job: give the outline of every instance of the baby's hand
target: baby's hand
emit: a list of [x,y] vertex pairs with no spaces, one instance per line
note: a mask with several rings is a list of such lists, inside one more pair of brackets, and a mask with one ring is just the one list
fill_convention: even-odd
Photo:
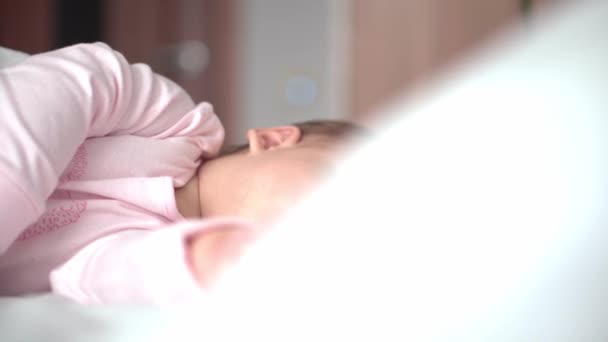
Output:
[[254,237],[253,230],[241,227],[229,227],[212,231],[205,231],[199,232],[191,236],[187,242],[187,255],[190,266],[194,276],[199,285],[204,288],[210,289],[218,279],[221,273],[231,262],[235,262],[240,257],[246,246],[252,242]]

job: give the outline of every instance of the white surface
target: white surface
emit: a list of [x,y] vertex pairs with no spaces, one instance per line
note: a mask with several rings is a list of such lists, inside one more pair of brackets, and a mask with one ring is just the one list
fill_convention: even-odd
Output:
[[51,295],[45,295],[22,298],[0,298],[0,338],[3,342],[24,341],[66,342],[87,341],[94,342],[151,341],[153,336],[159,332],[163,326],[167,324],[160,312],[141,308],[113,307],[87,307],[75,304],[61,298]]
[[28,55],[22,52],[17,51],[2,47],[0,47],[0,68],[2,68],[10,66],[16,64],[27,57]]

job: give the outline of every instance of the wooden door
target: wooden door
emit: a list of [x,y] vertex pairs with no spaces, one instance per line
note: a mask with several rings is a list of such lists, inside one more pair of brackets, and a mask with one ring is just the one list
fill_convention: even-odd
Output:
[[355,118],[366,118],[373,109],[396,94],[416,86],[447,65],[453,62],[509,23],[520,18],[520,0],[404,0],[400,1],[390,0],[352,0],[352,38],[351,49],[352,62],[350,71],[351,79],[350,86],[349,107]]

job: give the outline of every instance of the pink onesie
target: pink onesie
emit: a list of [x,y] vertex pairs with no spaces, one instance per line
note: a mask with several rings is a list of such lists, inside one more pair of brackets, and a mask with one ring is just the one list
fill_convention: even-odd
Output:
[[204,103],[196,105],[180,87],[141,64],[129,65],[123,56],[101,43],[78,45],[30,57],[19,65],[0,71],[0,220],[0,295],[18,295],[49,290],[85,303],[127,302],[166,305],[202,298],[203,293],[194,281],[186,262],[183,243],[187,234],[204,229],[214,229],[240,222],[227,219],[186,221],[177,210],[173,189],[184,184],[193,176],[202,160],[217,154],[223,139],[223,129],[210,104]]

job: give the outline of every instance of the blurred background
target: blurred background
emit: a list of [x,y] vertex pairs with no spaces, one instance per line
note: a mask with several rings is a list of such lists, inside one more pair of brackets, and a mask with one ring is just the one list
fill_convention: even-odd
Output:
[[148,63],[158,72],[167,76],[185,87],[196,101],[211,101],[227,129],[229,143],[242,142],[247,127],[280,124],[316,118],[338,118],[364,122],[373,120],[374,109],[401,91],[415,88],[511,24],[526,21],[531,14],[556,0],[87,0],[0,0],[0,45],[32,54],[81,42],[103,41],[124,54],[129,61]]

